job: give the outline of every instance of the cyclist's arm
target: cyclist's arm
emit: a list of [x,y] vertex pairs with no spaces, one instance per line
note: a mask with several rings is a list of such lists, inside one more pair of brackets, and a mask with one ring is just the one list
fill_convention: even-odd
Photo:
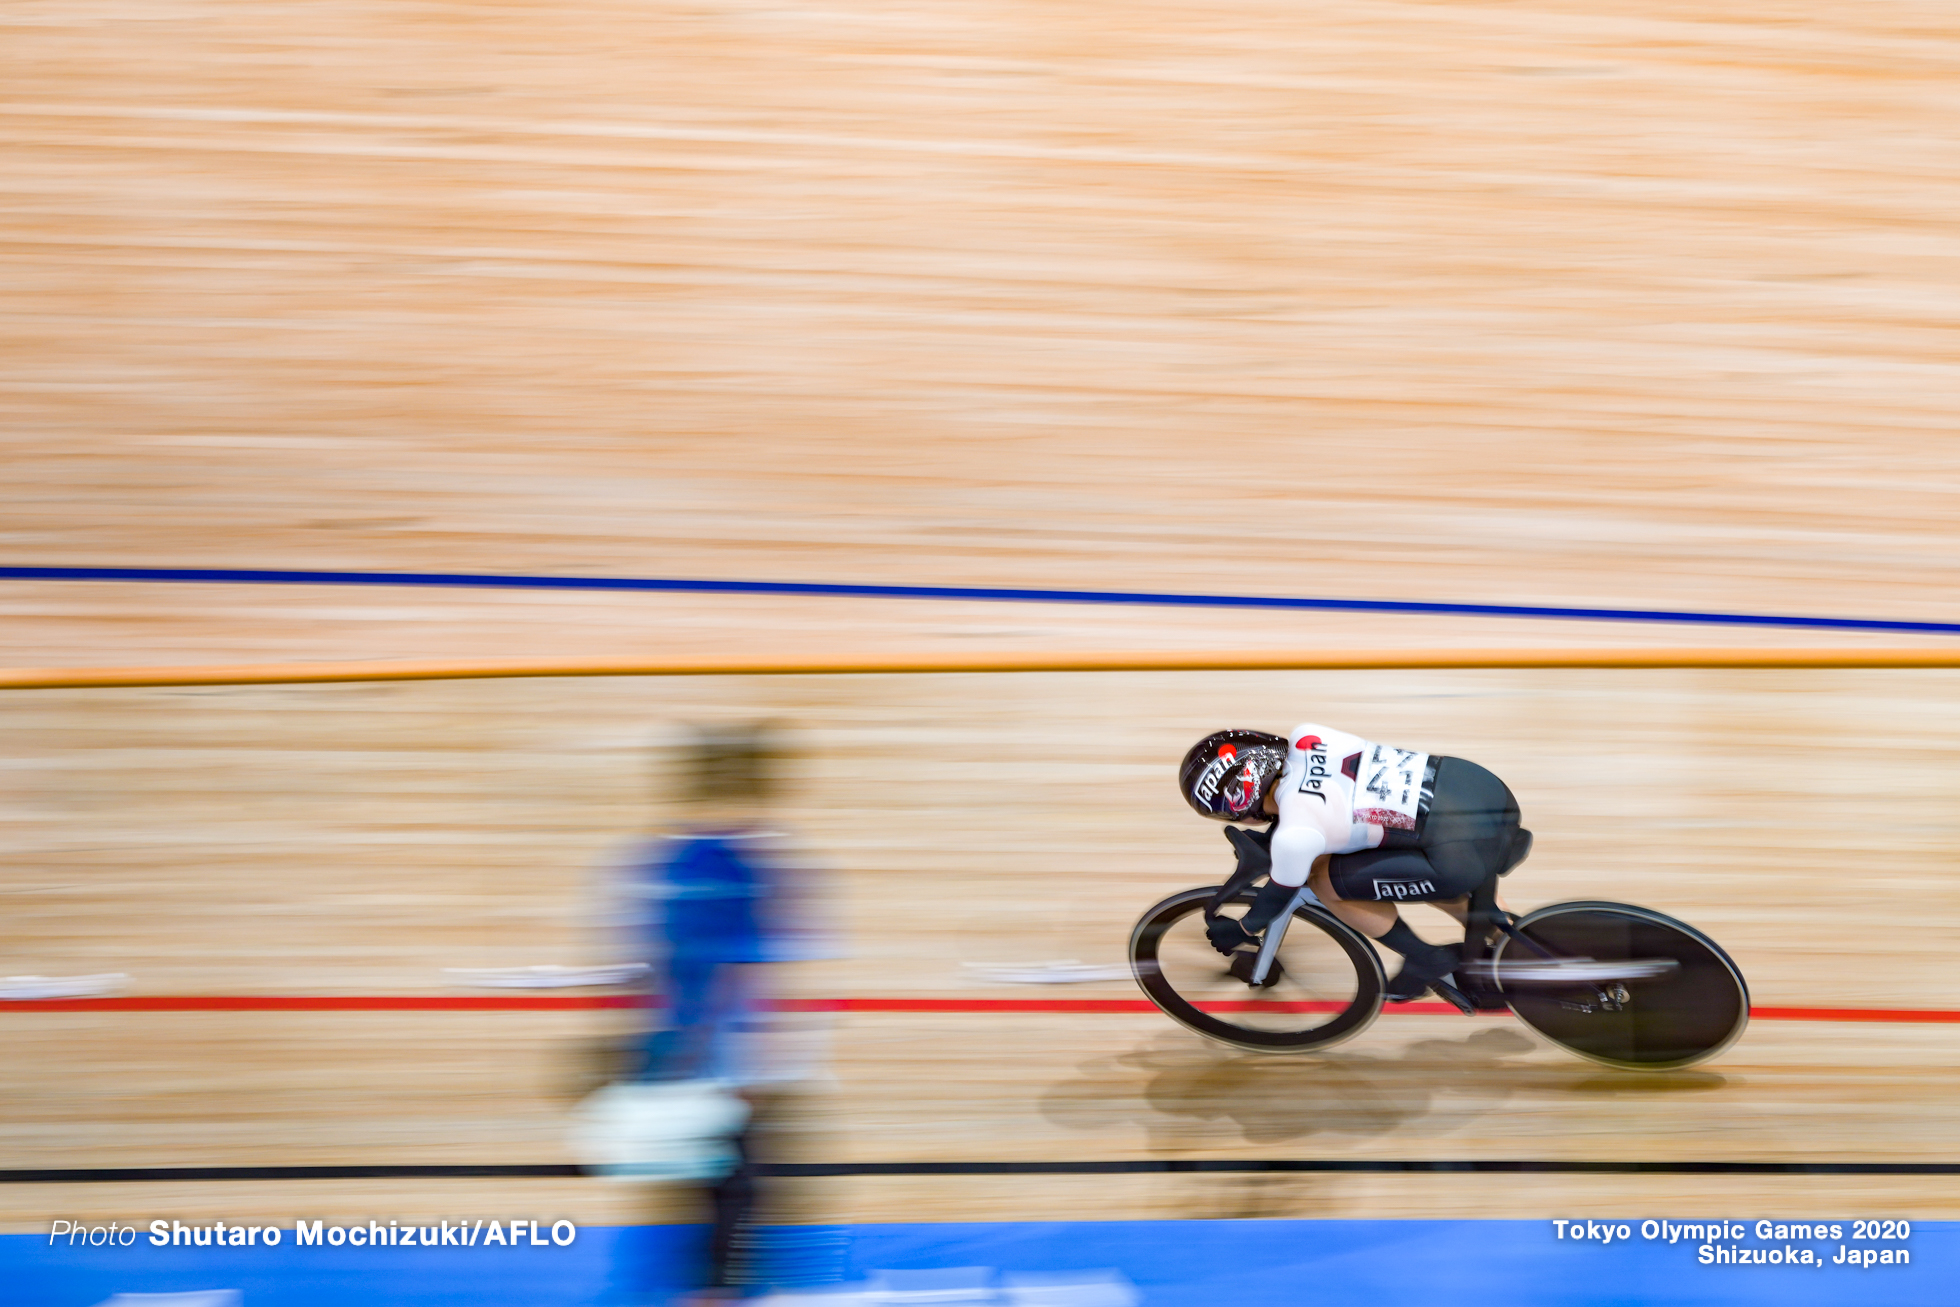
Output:
[[1325,766],[1323,750],[1311,758],[1298,747],[1301,739],[1311,739],[1318,745],[1322,728],[1303,727],[1296,731],[1287,767],[1270,794],[1278,820],[1271,842],[1272,883],[1292,889],[1305,884],[1315,860],[1324,854],[1355,848],[1357,828],[1351,823],[1351,791],[1344,776],[1325,778],[1308,768]]
[[1273,834],[1271,845],[1272,867],[1270,875],[1272,882],[1290,888],[1296,888],[1305,884],[1314,862],[1328,847],[1324,834],[1314,825],[1299,820],[1289,824],[1283,820]]

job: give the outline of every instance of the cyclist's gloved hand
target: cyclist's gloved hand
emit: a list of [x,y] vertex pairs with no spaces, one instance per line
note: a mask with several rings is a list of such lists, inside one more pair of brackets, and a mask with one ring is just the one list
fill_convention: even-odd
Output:
[[1213,948],[1222,955],[1231,956],[1240,945],[1257,943],[1256,937],[1247,933],[1238,920],[1220,916],[1213,919],[1207,926],[1207,936]]
[[1241,927],[1250,932],[1262,932],[1269,927],[1291,901],[1298,891],[1296,887],[1289,887],[1273,882],[1261,888],[1255,896],[1253,903],[1241,920]]

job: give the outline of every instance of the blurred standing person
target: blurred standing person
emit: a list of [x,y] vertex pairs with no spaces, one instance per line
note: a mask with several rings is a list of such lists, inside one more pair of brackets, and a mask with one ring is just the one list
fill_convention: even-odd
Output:
[[767,926],[779,909],[773,889],[781,874],[768,860],[767,844],[780,837],[762,826],[763,809],[773,790],[776,764],[767,727],[700,730],[681,757],[681,782],[688,811],[684,826],[643,849],[633,877],[649,906],[649,960],[666,1000],[666,1021],[651,1030],[645,1048],[644,1077],[655,1080],[710,1079],[738,1085],[750,1079],[759,1050],[752,1048],[761,1023],[759,965],[773,960]]
[[782,852],[783,836],[765,825],[783,764],[776,727],[755,724],[697,729],[671,756],[683,817],[672,831],[636,847],[627,863],[623,888],[630,908],[619,921],[636,960],[646,963],[653,983],[656,1019],[636,1048],[637,1085],[606,1090],[633,1104],[624,1132],[636,1136],[644,1164],[614,1168],[618,1173],[693,1179],[702,1185],[710,1219],[706,1264],[693,1278],[702,1298],[732,1298],[780,1279],[758,1238],[759,1188],[755,1151],[759,1134],[778,1123],[785,1084],[805,1074],[786,1054],[767,990],[766,964],[809,956],[808,892]]

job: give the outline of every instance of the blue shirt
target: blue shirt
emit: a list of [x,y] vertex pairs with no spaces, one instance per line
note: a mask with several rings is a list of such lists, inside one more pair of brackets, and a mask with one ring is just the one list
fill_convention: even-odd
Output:
[[698,966],[765,962],[770,959],[761,900],[770,895],[773,877],[765,861],[755,855],[755,838],[740,832],[705,832],[669,839],[656,848],[666,857],[650,867],[650,886],[662,904],[655,930],[670,963]]

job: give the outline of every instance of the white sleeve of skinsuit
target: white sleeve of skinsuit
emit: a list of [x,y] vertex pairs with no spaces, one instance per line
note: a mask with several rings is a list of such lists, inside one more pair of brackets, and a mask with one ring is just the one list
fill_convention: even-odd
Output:
[[1293,888],[1305,883],[1315,859],[1325,853],[1345,853],[1380,845],[1383,827],[1354,821],[1354,782],[1352,770],[1343,763],[1371,748],[1362,738],[1313,723],[1302,723],[1290,734],[1287,765],[1274,790],[1280,818],[1271,843],[1273,882]]

